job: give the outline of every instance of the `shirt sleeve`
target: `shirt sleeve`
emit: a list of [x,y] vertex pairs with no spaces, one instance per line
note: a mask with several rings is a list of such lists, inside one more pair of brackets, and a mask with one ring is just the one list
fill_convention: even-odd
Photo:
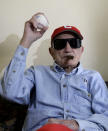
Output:
[[106,85],[104,81],[99,73],[96,73],[93,77],[93,78],[90,82],[90,90],[92,98],[92,105],[91,103],[92,108],[91,108],[93,112],[93,115],[91,116],[87,119],[86,120],[82,120],[76,119],[79,124],[80,128],[79,130],[82,131],[108,131],[108,90]]
[[3,93],[1,83],[1,79],[0,81],[0,95],[1,97]]
[[34,83],[34,76],[33,67],[32,67],[26,71],[25,72],[26,62],[26,58],[28,51],[28,49],[23,47],[19,45],[18,48],[17,48],[13,58],[8,66],[5,71],[4,74],[3,78],[1,79],[2,93],[4,97],[11,100],[21,104],[28,104],[29,102],[30,96],[30,92],[33,87]]

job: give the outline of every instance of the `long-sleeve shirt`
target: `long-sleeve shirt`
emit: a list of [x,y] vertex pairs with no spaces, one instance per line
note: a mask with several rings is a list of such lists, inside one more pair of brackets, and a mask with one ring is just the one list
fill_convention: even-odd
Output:
[[26,58],[28,50],[19,45],[13,58],[8,66],[5,71],[4,76],[0,81],[3,92],[3,96],[18,103],[23,104],[28,104],[28,110],[27,114],[22,131],[35,131],[47,123],[48,119],[53,118],[59,119],[70,120],[74,119],[78,122],[79,126],[79,131],[108,131],[108,90],[105,83],[100,74],[96,71],[84,69],[81,64],[70,72],[71,73],[66,73],[60,66],[55,63],[51,66],[33,66],[26,70],[25,71],[26,62]]

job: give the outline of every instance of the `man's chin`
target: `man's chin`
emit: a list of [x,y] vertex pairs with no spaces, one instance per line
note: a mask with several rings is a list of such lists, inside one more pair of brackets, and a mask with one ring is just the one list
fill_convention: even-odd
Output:
[[60,63],[61,62],[55,62],[63,68],[71,66],[69,67],[75,67],[76,64],[75,61],[71,60],[73,59],[67,59],[69,60],[65,60]]
[[71,62],[73,61],[67,61],[69,62],[65,62],[63,65],[63,67],[75,67],[75,63]]
[[71,59],[70,59],[66,61],[65,60],[64,65],[70,65],[71,66],[75,64],[73,60]]

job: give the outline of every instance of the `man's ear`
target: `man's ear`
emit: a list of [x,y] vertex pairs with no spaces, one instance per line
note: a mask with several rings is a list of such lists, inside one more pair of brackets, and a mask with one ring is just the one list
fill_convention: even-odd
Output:
[[81,49],[82,47],[81,51],[83,54],[84,50],[84,47],[82,45]]
[[54,56],[54,52],[52,47],[50,47],[49,50],[50,55],[53,57]]

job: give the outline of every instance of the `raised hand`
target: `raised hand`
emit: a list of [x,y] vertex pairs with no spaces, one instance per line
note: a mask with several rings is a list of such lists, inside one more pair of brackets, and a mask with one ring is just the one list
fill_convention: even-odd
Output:
[[[38,13],[33,16],[32,17],[30,20],[25,23],[25,26],[23,36],[20,42],[20,45],[24,46],[25,48],[29,48],[33,42],[39,39],[40,38],[41,38],[48,28],[48,26],[43,25],[38,22],[35,17],[38,15],[42,15],[47,19],[45,15],[42,13]],[[40,25],[42,26],[39,26]]]

